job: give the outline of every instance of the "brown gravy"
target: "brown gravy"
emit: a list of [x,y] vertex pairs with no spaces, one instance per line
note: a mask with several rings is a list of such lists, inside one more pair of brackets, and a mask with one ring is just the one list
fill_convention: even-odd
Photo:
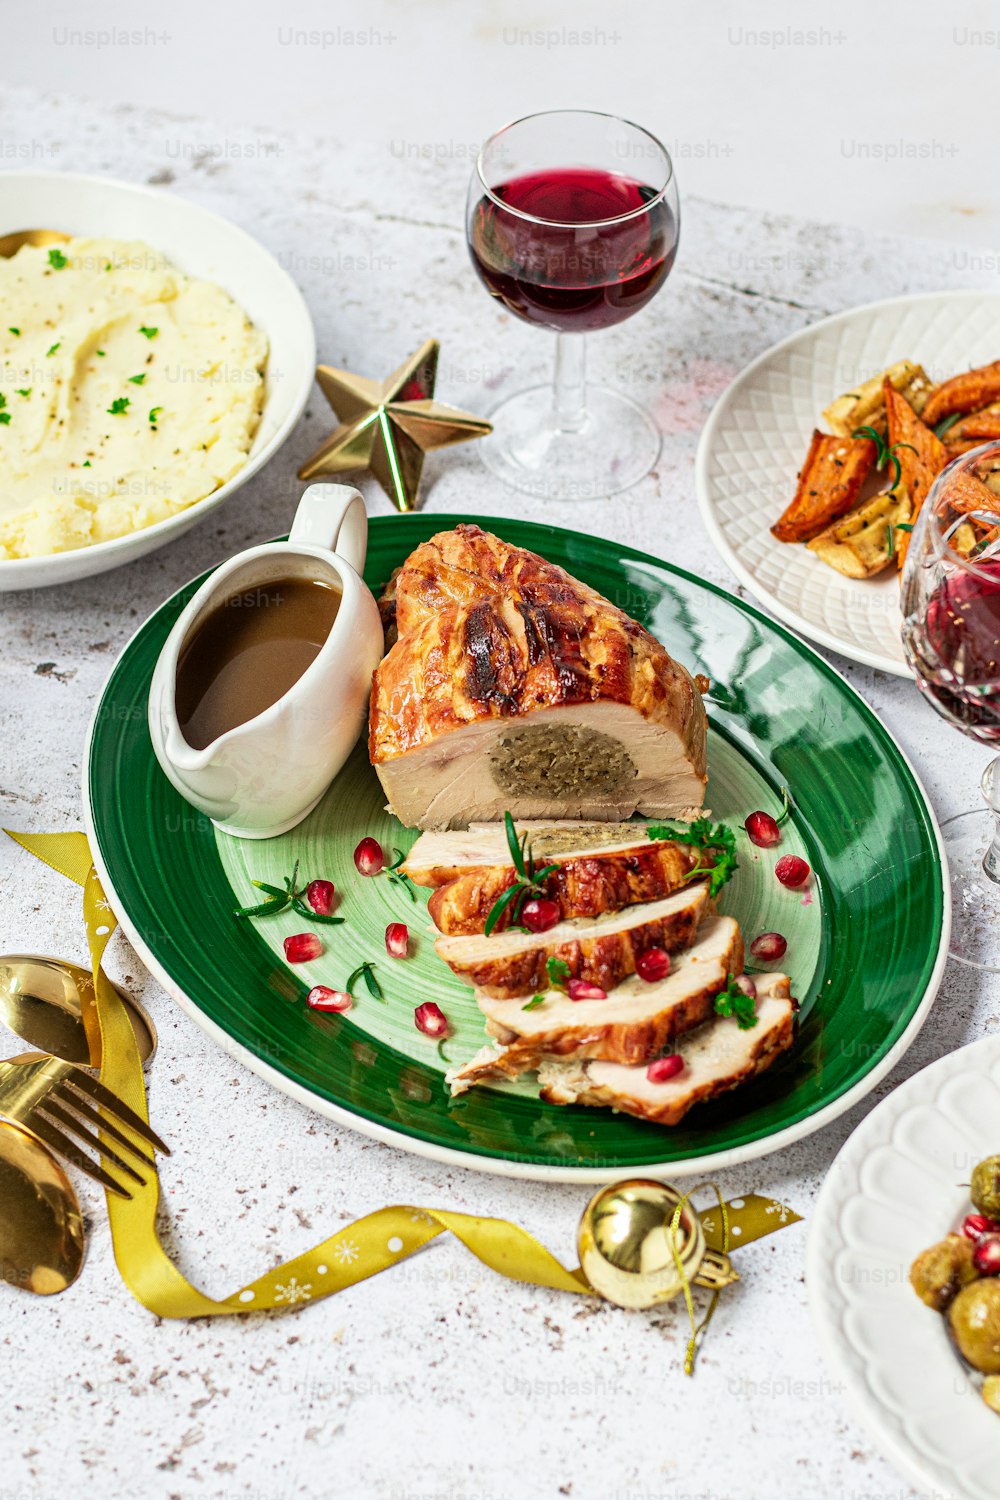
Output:
[[175,703],[180,730],[188,744],[202,750],[225,732],[252,719],[274,704],[296,683],[316,657],[331,631],[341,600],[340,591],[324,583],[298,578],[284,578],[235,594],[213,608],[189,638],[179,657],[176,680]]

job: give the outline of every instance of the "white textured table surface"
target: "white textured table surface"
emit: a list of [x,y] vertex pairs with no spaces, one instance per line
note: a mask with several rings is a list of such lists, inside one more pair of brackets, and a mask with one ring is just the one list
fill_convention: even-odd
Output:
[[[803,1285],[804,1224],[784,1231],[741,1256],[744,1280],[724,1299],[693,1383],[680,1373],[685,1322],[676,1308],[635,1315],[497,1280],[448,1240],[377,1280],[293,1316],[161,1324],[130,1299],[116,1276],[100,1197],[82,1182],[91,1233],[86,1272],[66,1295],[43,1303],[0,1287],[0,1337],[8,1390],[0,1441],[2,1500],[46,1500],[58,1492],[99,1497],[374,1497],[378,1500],[509,1500],[526,1495],[625,1500],[902,1499],[914,1493],[873,1450],[816,1351]],[[345,148],[121,108],[112,112],[14,91],[1,96],[7,163],[95,171],[155,184],[223,212],[258,236],[300,280],[313,312],[323,359],[381,376],[431,333],[443,340],[439,395],[477,410],[511,379],[544,374],[549,340],[496,311],[469,270],[461,228],[467,161],[401,160],[373,145]],[[152,1010],[162,1041],[151,1079],[153,1119],[175,1149],[164,1169],[166,1238],[186,1273],[218,1296],[370,1209],[392,1201],[449,1206],[515,1218],[569,1259],[583,1192],[447,1170],[334,1127],[275,1093],[220,1052],[144,976],[128,946],[117,938],[110,967]],[[731,588],[698,522],[691,477],[697,435],[714,399],[748,358],[820,314],[890,293],[992,282],[941,244],[896,241],[689,199],[680,259],[667,288],[640,317],[592,341],[593,373],[626,385],[655,410],[665,436],[658,474],[615,502],[546,507],[543,518],[643,547]],[[318,397],[285,450],[227,506],[177,543],[132,567],[60,591],[0,601],[0,702],[3,706],[0,814],[5,825],[37,831],[79,826],[83,733],[105,674],[138,623],[175,588],[233,551],[286,529],[299,490],[293,472],[330,424]],[[942,818],[973,804],[984,753],[941,723],[908,683],[836,661],[916,762]],[[62,879],[0,843],[0,929],[5,947],[84,956],[77,897]],[[868,1104],[780,1156],[720,1175],[729,1196],[755,1188],[787,1200],[807,1218],[826,1169]],[[926,1030],[876,1097],[922,1065],[997,1026],[998,987],[951,967]],[[425,509],[542,517],[531,501],[498,491],[470,448],[428,461]],[[387,514],[388,500],[369,486],[371,513]],[[227,151],[205,158],[198,146],[215,141]]]

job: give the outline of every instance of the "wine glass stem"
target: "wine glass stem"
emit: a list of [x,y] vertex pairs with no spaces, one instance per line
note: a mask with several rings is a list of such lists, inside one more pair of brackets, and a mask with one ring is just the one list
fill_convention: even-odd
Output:
[[575,433],[581,431],[587,420],[585,400],[585,339],[583,335],[558,333],[556,339],[556,350],[554,384],[554,416],[556,431],[563,433]]
[[982,792],[994,819],[994,829],[992,842],[983,859],[984,874],[995,883],[1000,885],[1000,755],[988,765],[982,779],[981,786]]

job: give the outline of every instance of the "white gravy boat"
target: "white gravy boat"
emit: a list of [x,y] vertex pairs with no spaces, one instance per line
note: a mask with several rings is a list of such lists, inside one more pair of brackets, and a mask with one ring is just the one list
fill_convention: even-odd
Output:
[[[177,791],[225,832],[241,838],[268,838],[293,828],[314,808],[356,744],[366,719],[372,673],[385,651],[378,606],[361,578],[367,543],[367,518],[362,495],[351,486],[315,483],[302,494],[287,542],[257,546],[236,555],[212,574],[182,611],[164,646],[151,679],[148,715],[152,743],[158,762]],[[284,695],[262,713],[220,735],[204,749],[195,749],[185,740],[177,718],[175,696],[178,662],[186,642],[212,609],[226,600],[288,577],[324,582],[341,591],[341,602],[329,634],[312,663]]]

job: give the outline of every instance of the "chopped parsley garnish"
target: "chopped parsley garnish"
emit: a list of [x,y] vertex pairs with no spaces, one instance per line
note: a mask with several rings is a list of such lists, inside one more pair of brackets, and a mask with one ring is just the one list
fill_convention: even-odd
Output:
[[159,331],[157,327],[149,327],[141,325],[138,331],[145,337],[150,340],[156,336]]
[[[545,965],[550,989],[565,991],[571,975],[570,965],[565,961],[551,954],[547,959]],[[535,993],[528,1002],[523,1005],[520,1009],[527,1011],[534,1009],[541,1005],[546,999],[545,993]]]
[[22,331],[18,328],[13,326],[8,327],[8,332],[15,336],[20,337]]
[[57,352],[60,347],[60,341],[52,345],[46,352],[46,357],[51,357]]
[[98,349],[94,351],[98,357],[105,357],[106,351]]
[[544,1003],[546,996],[541,993],[535,993],[528,1002],[521,1006],[522,1011],[529,1011],[538,1007]]
[[126,413],[131,401],[128,397],[120,397],[114,399],[111,405],[107,410],[109,414],[117,415]]
[[83,462],[82,467],[91,467],[91,462],[89,459]]
[[157,424],[157,420],[159,413],[163,410],[162,406],[158,406],[150,409],[148,416],[149,423],[155,428]]
[[128,378],[129,383],[140,385],[144,383],[147,374],[144,372]]
[[26,398],[30,396],[32,388],[28,387],[29,388],[16,388],[16,394],[22,397]]
[[53,248],[48,251],[48,262],[50,267],[54,269],[63,269],[69,264],[68,260],[64,253],[58,248]]
[[11,418],[9,413],[3,410],[7,404],[7,397],[0,392],[0,425],[6,425],[10,423]]
[[678,830],[664,824],[652,824],[647,827],[647,835],[653,840],[670,840],[695,846],[711,854],[713,863],[707,865],[700,860],[687,875],[688,880],[707,875],[709,882],[709,895],[714,898],[732,877],[738,867],[735,834],[732,829],[721,823],[713,826],[709,818],[701,817]]
[[735,977],[730,974],[726,988],[716,995],[714,1003],[715,1012],[721,1017],[735,1019],[739,1028],[744,1030],[754,1028],[758,1023],[755,998],[744,993],[737,983]]

